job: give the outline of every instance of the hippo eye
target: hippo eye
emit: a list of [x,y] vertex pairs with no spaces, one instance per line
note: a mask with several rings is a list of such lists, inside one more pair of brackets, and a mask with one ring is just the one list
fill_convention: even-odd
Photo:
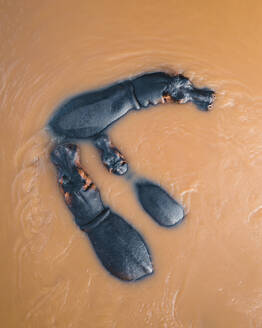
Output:
[[71,180],[67,177],[69,176],[63,175],[62,180],[63,178],[63,184],[68,184],[70,181]]
[[56,149],[55,149],[52,154],[54,156],[58,157],[59,155],[59,151]]

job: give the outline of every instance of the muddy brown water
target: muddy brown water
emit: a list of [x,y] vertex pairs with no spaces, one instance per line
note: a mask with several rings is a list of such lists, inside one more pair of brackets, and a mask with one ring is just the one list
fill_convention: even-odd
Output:
[[[0,300],[1,327],[125,328],[130,327],[193,328],[262,327],[262,99],[261,82],[262,68],[261,21],[262,7],[260,1],[138,1],[5,1],[0,2],[0,70],[1,216],[0,243],[1,247]],[[133,170],[159,183],[185,206],[188,214],[183,224],[172,230],[161,229],[143,212],[136,201],[131,185],[124,179],[109,174],[100,163],[98,155],[90,144],[81,144],[82,163],[101,191],[104,201],[136,227],[148,242],[153,256],[155,275],[136,283],[126,284],[110,276],[99,263],[87,239],[74,224],[57,186],[55,172],[49,160],[49,153],[52,142],[44,127],[55,107],[68,96],[146,71],[159,69],[185,73],[197,86],[208,86],[216,89],[217,97],[213,112],[201,113],[191,105],[161,105],[152,109],[130,114],[108,131],[115,143],[126,156]]]

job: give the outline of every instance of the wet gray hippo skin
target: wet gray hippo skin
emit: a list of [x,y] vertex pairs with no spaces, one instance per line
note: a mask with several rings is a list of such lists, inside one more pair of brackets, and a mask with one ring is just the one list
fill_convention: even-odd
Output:
[[123,81],[98,90],[91,91],[80,94],[64,102],[57,110],[49,122],[49,126],[55,135],[73,139],[85,139],[93,137],[118,120],[132,110],[139,110],[162,103],[171,101],[181,103],[193,102],[199,110],[208,111],[213,102],[215,92],[207,88],[198,88],[194,87],[190,80],[182,75],[178,75],[172,76],[163,72],[156,72],[142,75],[129,80]]
[[80,165],[77,145],[71,144],[60,144],[55,147],[51,153],[51,160],[57,169],[58,181],[67,206],[73,215],[76,223],[79,228],[86,233],[93,247],[95,252],[103,266],[114,276],[122,280],[129,281],[139,280],[153,273],[153,266],[150,253],[147,244],[137,230],[109,208],[104,205],[101,199],[100,193],[90,178]]
[[[57,144],[51,153],[51,159],[57,170],[59,184],[64,196],[67,205],[74,217],[76,223],[87,235],[98,257],[105,268],[112,274],[122,280],[131,281],[137,280],[153,273],[153,267],[150,254],[147,246],[141,235],[126,221],[103,204],[99,192],[80,164],[77,145],[70,143],[74,140],[90,140],[100,153],[102,161],[108,171],[118,175],[125,175],[128,170],[128,164],[124,157],[111,141],[105,131],[110,126],[132,110],[138,110],[162,103],[173,102],[182,103],[193,102],[200,111],[208,111],[214,101],[214,91],[207,88],[198,89],[183,75],[172,76],[162,72],[145,74],[95,91],[87,92],[76,96],[62,104],[51,118],[48,125],[53,134],[64,143]],[[155,183],[140,177],[133,178],[133,186],[139,203],[146,213],[162,227],[173,227],[183,221],[185,215],[183,207],[161,187]]]
[[181,104],[191,102],[201,111],[208,111],[212,105],[214,100],[214,91],[207,88],[197,88],[191,83],[189,79],[180,74],[173,76],[163,72],[155,72],[153,73],[147,73],[97,90],[89,91],[78,95],[64,102],[56,111],[49,121],[48,126],[51,131],[55,136],[68,141],[77,140],[91,140],[99,151],[101,155],[102,162],[110,172],[118,175],[122,175],[126,173],[128,169],[127,162],[122,154],[113,144],[104,131],[113,124],[132,110],[138,111],[162,103],[175,102]]

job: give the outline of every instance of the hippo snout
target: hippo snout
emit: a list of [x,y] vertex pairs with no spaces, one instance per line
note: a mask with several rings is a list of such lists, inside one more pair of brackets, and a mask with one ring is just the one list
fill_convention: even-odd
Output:
[[203,88],[201,89],[195,88],[191,93],[192,102],[196,105],[199,110],[204,111],[209,111],[212,107],[215,97],[215,92],[212,90],[208,88]]

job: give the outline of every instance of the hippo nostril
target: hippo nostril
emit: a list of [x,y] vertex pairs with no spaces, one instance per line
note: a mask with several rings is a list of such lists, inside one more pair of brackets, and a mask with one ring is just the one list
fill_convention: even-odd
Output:
[[74,145],[70,144],[68,144],[67,147],[69,150],[74,150],[75,149]]
[[61,178],[63,178],[63,182],[64,184],[68,184],[69,183],[69,179],[66,175],[62,175],[64,176]]
[[128,168],[128,165],[126,161],[122,161],[117,163],[116,162],[115,168],[114,166],[113,172],[118,175],[123,175],[127,172]]

